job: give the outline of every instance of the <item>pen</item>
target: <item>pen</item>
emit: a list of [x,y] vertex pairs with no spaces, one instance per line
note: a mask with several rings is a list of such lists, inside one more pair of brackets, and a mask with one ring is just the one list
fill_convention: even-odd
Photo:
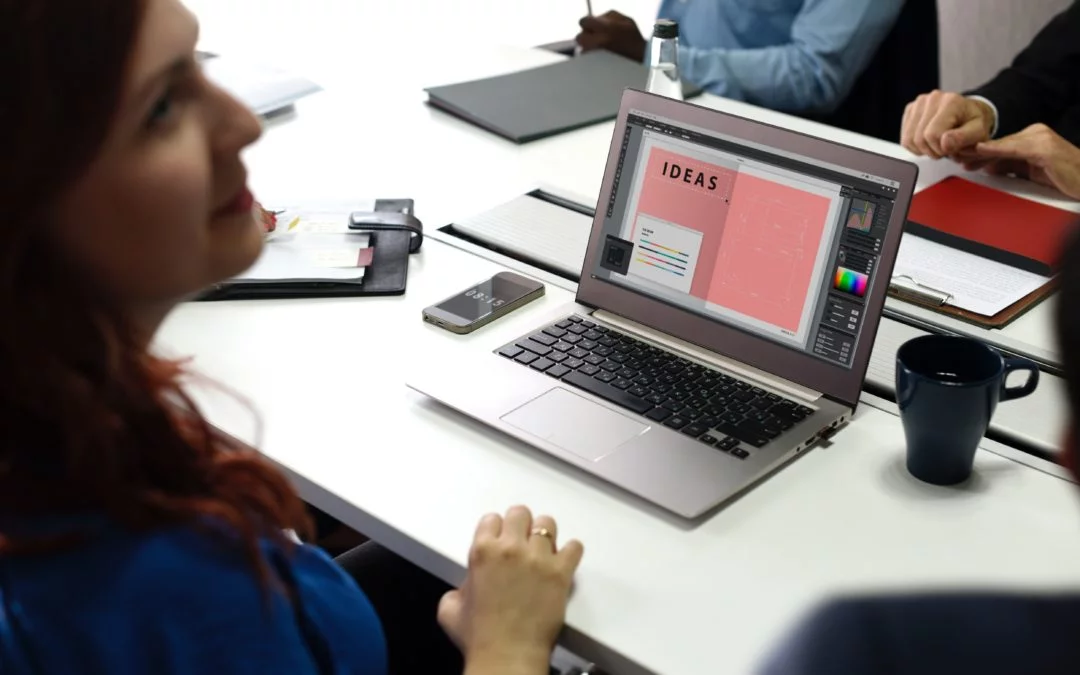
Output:
[[587,12],[588,16],[593,16],[593,10],[591,0],[586,0],[587,10]]

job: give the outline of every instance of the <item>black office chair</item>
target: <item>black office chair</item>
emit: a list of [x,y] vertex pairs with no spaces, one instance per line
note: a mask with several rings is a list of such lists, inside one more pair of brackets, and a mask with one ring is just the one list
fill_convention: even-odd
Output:
[[920,94],[936,89],[940,82],[938,18],[936,0],[906,0],[896,23],[847,97],[837,110],[827,115],[808,117],[831,125],[893,142],[898,140],[905,105]]

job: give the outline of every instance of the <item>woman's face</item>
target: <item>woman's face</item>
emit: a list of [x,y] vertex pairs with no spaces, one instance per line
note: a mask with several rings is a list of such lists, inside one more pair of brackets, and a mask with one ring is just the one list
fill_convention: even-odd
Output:
[[178,300],[210,284],[241,272],[254,262],[262,247],[262,232],[253,215],[253,204],[239,152],[260,136],[260,122],[239,103],[205,79],[195,59],[194,50],[198,32],[197,21],[178,0],[147,0],[144,18],[133,52],[122,98],[101,151],[83,175],[58,203],[55,226],[60,243],[135,320],[159,321]]

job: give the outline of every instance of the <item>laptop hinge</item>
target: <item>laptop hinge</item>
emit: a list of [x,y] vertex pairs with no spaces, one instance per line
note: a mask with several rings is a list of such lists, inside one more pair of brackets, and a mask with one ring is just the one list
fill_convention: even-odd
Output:
[[603,310],[597,309],[591,315],[607,324],[659,344],[725,371],[779,394],[795,397],[808,402],[813,402],[823,397],[821,393],[785,379],[765,372],[659,331]]

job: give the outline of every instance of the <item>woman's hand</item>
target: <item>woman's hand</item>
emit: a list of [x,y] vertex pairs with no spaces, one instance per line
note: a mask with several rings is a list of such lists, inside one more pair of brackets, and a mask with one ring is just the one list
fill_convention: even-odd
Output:
[[480,521],[470,553],[468,575],[461,589],[447,593],[439,606],[439,623],[464,653],[468,674],[493,673],[547,673],[551,652],[563,623],[573,577],[583,555],[583,547],[578,541],[569,541],[559,549],[556,542],[557,528],[554,520],[543,515],[535,519],[527,508],[518,506],[510,509],[504,518],[490,513]]

